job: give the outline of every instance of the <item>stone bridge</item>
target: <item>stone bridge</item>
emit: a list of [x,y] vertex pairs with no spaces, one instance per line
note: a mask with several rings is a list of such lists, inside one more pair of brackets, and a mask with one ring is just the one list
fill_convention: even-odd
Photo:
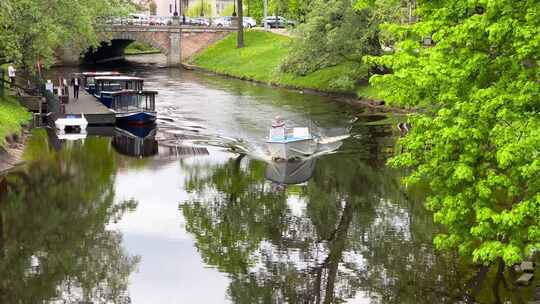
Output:
[[63,50],[59,53],[61,61],[66,64],[77,64],[82,59],[88,62],[95,62],[104,61],[108,59],[121,58],[124,56],[124,50],[131,42],[136,41],[146,43],[160,50],[167,58],[167,62],[168,66],[179,66],[181,62],[207,47],[211,44],[223,38],[230,33],[237,30],[233,27],[208,27],[186,26],[149,26],[127,25],[109,25],[99,27],[98,31],[101,37],[102,43],[100,47],[96,49],[79,52],[75,52],[67,50]]

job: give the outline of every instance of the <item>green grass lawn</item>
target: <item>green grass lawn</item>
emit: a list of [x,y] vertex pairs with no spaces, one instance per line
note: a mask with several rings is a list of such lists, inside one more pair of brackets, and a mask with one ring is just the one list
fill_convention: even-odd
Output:
[[5,136],[13,133],[17,133],[21,131],[21,123],[28,122],[31,118],[31,114],[27,111],[25,107],[21,106],[18,101],[14,97],[6,95],[6,96],[0,98],[0,146],[3,146],[5,143]]
[[129,45],[128,45],[124,51],[125,56],[126,55],[132,55],[149,54],[153,54],[160,53],[161,51],[147,44],[135,41]]
[[283,85],[300,89],[305,88],[328,92],[336,92],[355,93],[355,90],[343,91],[332,87],[331,82],[349,71],[355,63],[344,63],[336,66],[325,68],[304,76],[297,76],[292,74],[279,72],[278,67],[289,51],[292,38],[285,36],[263,31],[252,30],[245,32],[245,47],[241,49],[236,48],[237,33],[232,34],[213,45],[193,58],[191,63],[202,68],[219,73],[246,79],[259,81],[270,84]]

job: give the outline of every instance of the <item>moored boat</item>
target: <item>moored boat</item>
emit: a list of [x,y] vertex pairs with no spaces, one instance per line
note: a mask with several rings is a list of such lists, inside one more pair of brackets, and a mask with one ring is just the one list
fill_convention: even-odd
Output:
[[95,91],[95,78],[98,77],[116,76],[120,76],[121,74],[120,72],[114,71],[96,71],[94,72],[84,72],[79,74],[77,74],[82,76],[82,84],[85,89],[89,94],[93,95]]
[[96,77],[95,80],[96,85],[94,95],[97,98],[107,107],[115,113],[117,123],[142,124],[152,123],[156,120],[155,101],[155,97],[158,92],[154,91],[143,90],[143,79],[138,77],[126,76],[108,76],[104,77]]
[[69,129],[72,129],[78,131],[85,131],[88,124],[88,122],[84,116],[84,114],[69,114],[62,117],[57,118],[54,123],[56,128],[61,131],[65,131]]
[[119,91],[108,93],[110,95],[111,101],[109,108],[115,112],[116,119],[117,123],[138,124],[147,124],[155,122],[158,113],[155,110],[155,97],[158,92],[156,91],[146,91],[124,90]]
[[100,100],[104,105],[110,108],[112,102],[112,98],[111,93],[119,91],[126,90],[142,91],[143,87],[144,79],[142,78],[130,76],[101,76],[94,78],[95,83],[95,87],[94,96]]

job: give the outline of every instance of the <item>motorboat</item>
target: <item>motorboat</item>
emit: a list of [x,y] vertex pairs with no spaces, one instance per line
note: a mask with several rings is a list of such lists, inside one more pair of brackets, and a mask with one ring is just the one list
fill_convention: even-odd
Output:
[[272,123],[266,143],[267,149],[272,159],[277,160],[288,160],[296,158],[302,158],[313,154],[317,151],[318,143],[316,138],[311,133],[309,127],[299,127],[287,128],[283,119],[277,117]]
[[303,159],[310,157],[328,153],[338,148],[343,140],[349,137],[348,134],[330,137],[317,136],[313,135],[310,127],[297,127],[289,128],[285,125],[285,121],[278,116],[272,123],[266,143],[267,150],[271,158],[278,161],[283,160]]
[[157,115],[155,108],[155,96],[159,93],[156,91],[143,90],[143,79],[138,77],[126,76],[108,76],[104,77],[95,77],[95,89],[94,96],[100,100],[103,104],[114,112],[118,123],[123,123],[146,124],[155,122]]

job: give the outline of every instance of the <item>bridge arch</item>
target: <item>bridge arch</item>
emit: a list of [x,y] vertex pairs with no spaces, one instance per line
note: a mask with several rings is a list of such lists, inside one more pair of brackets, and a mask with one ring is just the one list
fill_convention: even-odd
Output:
[[136,41],[151,45],[153,47],[160,50],[162,54],[168,56],[170,51],[170,39],[168,35],[159,35],[153,34],[149,32],[113,32],[109,39],[110,41],[119,40],[131,41]]
[[[100,48],[84,51],[84,60],[88,62],[93,62],[106,61],[104,59],[122,58],[124,55],[124,50],[131,42],[136,41],[146,43],[160,50],[167,58],[167,66],[180,66],[182,61],[199,52],[218,40],[223,38],[237,29],[232,27],[206,27],[180,26],[145,26],[123,25],[103,25],[97,29],[102,42]],[[66,63],[76,63],[77,58],[82,59],[74,53],[78,51],[70,47],[59,50],[59,56],[60,60]]]

